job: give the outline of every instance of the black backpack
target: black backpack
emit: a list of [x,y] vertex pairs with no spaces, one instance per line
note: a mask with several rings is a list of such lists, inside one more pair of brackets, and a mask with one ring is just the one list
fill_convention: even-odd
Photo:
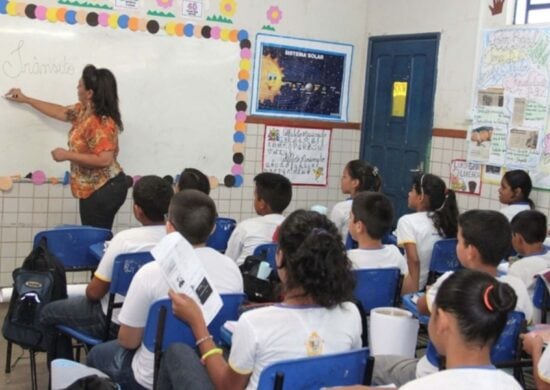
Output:
[[2,333],[5,339],[26,348],[45,351],[47,346],[43,327],[39,323],[40,312],[44,305],[55,300],[67,298],[67,287],[65,271],[60,261],[48,250],[46,238],[42,238],[39,244],[27,257],[20,268],[15,269],[12,274],[13,278],[13,290],[7,314],[2,327]]

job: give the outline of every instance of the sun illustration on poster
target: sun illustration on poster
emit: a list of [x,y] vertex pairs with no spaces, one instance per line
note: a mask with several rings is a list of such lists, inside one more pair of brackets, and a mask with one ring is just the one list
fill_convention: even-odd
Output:
[[273,102],[276,96],[280,95],[281,86],[283,85],[283,81],[284,73],[277,60],[268,55],[263,55],[262,58],[259,89],[259,101],[262,103],[269,101]]

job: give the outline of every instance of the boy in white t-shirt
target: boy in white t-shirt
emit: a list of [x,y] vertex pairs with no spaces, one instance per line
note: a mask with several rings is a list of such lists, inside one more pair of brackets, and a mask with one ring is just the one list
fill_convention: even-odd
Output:
[[256,213],[260,216],[242,221],[236,227],[229,240],[225,254],[236,261],[238,265],[243,264],[246,257],[253,254],[254,249],[259,245],[269,243],[273,241],[273,237],[277,228],[285,218],[282,214],[289,204],[292,197],[292,186],[289,180],[285,177],[275,173],[265,172],[257,175],[254,179],[255,183],[254,198],[254,206]]
[[[505,216],[497,211],[485,210],[469,210],[459,216],[458,222],[457,247],[457,255],[460,262],[465,268],[486,272],[496,278],[501,282],[509,284],[517,295],[516,310],[524,312],[527,322],[531,319],[533,312],[533,307],[526,288],[518,278],[507,275],[497,278],[497,267],[501,260],[510,253],[511,245],[511,228]],[[395,356],[377,356],[375,363],[373,378],[373,383],[378,384],[393,383],[400,386],[411,380],[425,376],[438,371],[438,367],[431,364],[426,356],[420,359],[411,359]],[[418,299],[418,311],[423,314],[430,314],[439,287],[453,272],[447,272],[438,278],[434,285],[428,288],[426,294]]]
[[[150,305],[155,301],[168,295],[169,286],[162,274],[158,262],[154,261],[143,266],[134,277],[119,315],[120,327],[118,339],[95,347],[89,352],[87,364],[103,371],[124,388],[151,389],[153,380],[154,355],[142,345],[143,333]],[[243,293],[243,282],[239,269],[233,260],[211,248],[206,247],[206,242],[215,225],[216,209],[214,202],[208,195],[196,190],[184,190],[174,195],[170,204],[166,229],[168,233],[179,232],[195,249],[205,268],[211,282],[219,293]]]
[[550,254],[547,248],[543,244],[546,237],[547,225],[547,217],[542,213],[535,210],[526,210],[519,213],[513,218],[511,223],[512,233],[512,244],[515,250],[521,258],[513,263],[508,270],[508,274],[520,278],[524,283],[528,290],[529,294],[532,300],[537,275],[550,267]]
[[406,275],[408,270],[406,260],[395,245],[383,245],[381,239],[391,230],[393,219],[393,207],[390,200],[383,194],[375,192],[360,192],[353,200],[353,202],[348,225],[349,231],[353,239],[358,242],[358,248],[347,251],[348,257],[352,263],[353,269],[387,268],[396,267],[401,270],[401,274]]
[[[55,325],[65,325],[79,330],[93,337],[104,338],[109,291],[114,261],[119,254],[151,250],[166,234],[164,217],[167,211],[173,192],[171,184],[159,177],[150,175],[142,177],[135,185],[133,191],[133,214],[142,226],[121,231],[113,237],[100,261],[92,279],[88,284],[85,296],[79,296],[53,302],[45,306],[41,313],[41,323],[48,329],[48,333],[51,338],[50,345],[48,349],[48,361],[57,358],[72,359],[72,352],[71,341],[69,337],[56,331]],[[110,331],[111,338],[115,338],[118,331],[118,310],[114,310]],[[117,302],[122,300],[122,297],[117,297]]]

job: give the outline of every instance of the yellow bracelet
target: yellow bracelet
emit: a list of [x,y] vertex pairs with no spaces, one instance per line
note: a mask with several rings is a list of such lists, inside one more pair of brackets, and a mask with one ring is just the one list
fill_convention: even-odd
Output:
[[202,361],[200,362],[204,365],[207,358],[211,356],[220,354],[219,355],[223,354],[223,350],[220,348],[213,348],[203,354],[200,360]]

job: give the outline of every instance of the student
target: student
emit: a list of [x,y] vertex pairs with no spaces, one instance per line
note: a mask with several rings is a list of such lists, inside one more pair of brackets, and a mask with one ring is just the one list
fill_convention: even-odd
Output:
[[209,336],[201,310],[193,300],[183,294],[170,293],[173,303],[174,314],[189,324],[196,338],[204,366],[200,364],[198,355],[188,346],[181,344],[172,345],[163,356],[159,377],[159,389],[256,389],[261,369],[274,362],[294,358],[342,352],[361,347],[361,319],[356,306],[352,303],[354,282],[345,250],[335,227],[326,217],[313,211],[297,210],[287,217],[281,226],[279,240],[279,249],[276,257],[278,273],[284,287],[284,299],[282,303],[245,312],[240,318],[233,334],[230,356],[227,362]]
[[349,223],[349,232],[354,240],[358,242],[358,248],[349,250],[347,253],[354,269],[386,268],[395,267],[399,268],[402,274],[406,275],[408,271],[406,261],[404,257],[395,245],[383,245],[381,240],[390,230],[392,226],[393,216],[393,207],[391,201],[384,195],[380,193],[366,191],[357,194],[353,200]]
[[415,210],[415,213],[404,215],[398,220],[396,233],[398,245],[404,248],[409,272],[403,283],[403,291],[414,291],[423,290],[427,281],[432,251],[434,243],[443,238],[451,238],[456,237],[457,227],[458,209],[454,192],[446,187],[442,179],[432,174],[419,174],[413,177],[412,187],[408,195],[408,207]]
[[524,351],[532,356],[532,365],[533,375],[537,390],[550,390],[550,348],[545,347],[545,343],[541,336],[533,332],[520,335],[522,339],[522,346]]
[[[149,307],[154,301],[167,296],[169,287],[157,262],[153,261],[143,266],[135,275],[119,315],[120,327],[117,340],[95,346],[88,355],[88,365],[100,369],[122,386],[134,389],[152,388],[153,380],[154,354],[148,351],[142,344],[143,332],[147,319]],[[170,204],[166,229],[167,233],[178,232],[194,247],[213,285],[219,293],[243,293],[242,276],[234,261],[222,254],[204,245],[214,226],[216,210],[213,200],[205,194],[197,190],[184,190],[174,195]]]
[[502,213],[511,221],[514,216],[521,211],[535,208],[534,202],[529,197],[532,187],[532,183],[528,173],[522,170],[511,170],[504,174],[498,191],[499,193],[499,202],[508,205],[499,211]]
[[545,215],[538,211],[534,210],[524,210],[514,216],[511,223],[512,233],[512,244],[515,250],[521,258],[513,263],[508,270],[508,274],[515,276],[522,280],[527,288],[532,300],[536,278],[537,274],[549,268],[550,268],[550,254],[547,248],[543,244],[546,237],[547,225],[547,219]]
[[[517,298],[515,309],[524,313],[527,321],[531,319],[533,312],[533,307],[525,286],[518,278],[508,275],[497,277],[497,267],[500,262],[510,251],[511,229],[505,217],[497,211],[483,210],[469,210],[459,216],[458,223],[458,231],[457,256],[462,266],[468,269],[484,272],[502,283],[508,284],[514,291]],[[378,362],[375,366],[374,375],[378,377],[378,383],[387,382],[402,384],[415,378],[419,378],[438,371],[438,367],[431,364],[426,356],[417,361],[416,359],[406,359],[390,356],[377,357]],[[451,276],[454,272],[448,272],[440,276],[437,280],[417,302],[419,312],[425,314],[435,313],[433,305],[445,280]],[[396,371],[395,367],[400,367]]]
[[[514,308],[516,299],[513,289],[506,284],[497,281],[487,273],[464,269],[456,272],[444,281],[434,303],[434,311],[429,323],[428,330],[430,338],[439,354],[446,356],[446,369],[428,376],[408,382],[399,388],[405,390],[450,388],[454,390],[491,389],[521,390],[521,387],[512,376],[496,368],[490,361],[491,348],[505,327],[508,313]],[[345,387],[345,389],[366,389],[362,386]]]
[[185,168],[182,172],[179,178],[178,182],[176,186],[176,192],[186,189],[195,189],[209,195],[210,191],[210,183],[208,177],[203,173],[199,170],[194,168]]
[[[56,331],[55,325],[65,325],[80,330],[93,337],[102,338],[104,334],[108,302],[108,294],[112,277],[114,261],[119,254],[144,251],[150,251],[166,234],[164,217],[168,210],[168,206],[173,193],[172,186],[158,176],[144,176],[135,185],[133,191],[133,208],[134,216],[144,226],[124,230],[115,235],[108,245],[106,250],[93,276],[86,289],[86,295],[53,302],[45,306],[41,313],[41,323],[48,328],[48,334],[51,340],[48,350],[48,361],[57,358],[72,359],[71,341],[69,337]],[[113,312],[110,333],[114,339],[118,331],[118,309]]]
[[253,254],[254,249],[259,245],[272,242],[275,231],[284,219],[283,212],[290,203],[292,196],[292,186],[289,180],[280,174],[265,172],[257,175],[254,179],[255,183],[254,198],[254,207],[258,217],[248,219],[241,222],[237,225],[229,240],[225,254],[236,261],[238,265],[243,264],[246,257]]
[[382,181],[377,167],[371,165],[367,162],[363,160],[352,160],[347,163],[344,169],[341,180],[341,190],[343,194],[349,194],[350,198],[344,201],[337,203],[333,208],[330,214],[331,221],[335,223],[345,243],[348,233],[348,225],[349,217],[352,205],[352,200],[356,194],[362,191],[371,191],[376,192],[380,191]]

